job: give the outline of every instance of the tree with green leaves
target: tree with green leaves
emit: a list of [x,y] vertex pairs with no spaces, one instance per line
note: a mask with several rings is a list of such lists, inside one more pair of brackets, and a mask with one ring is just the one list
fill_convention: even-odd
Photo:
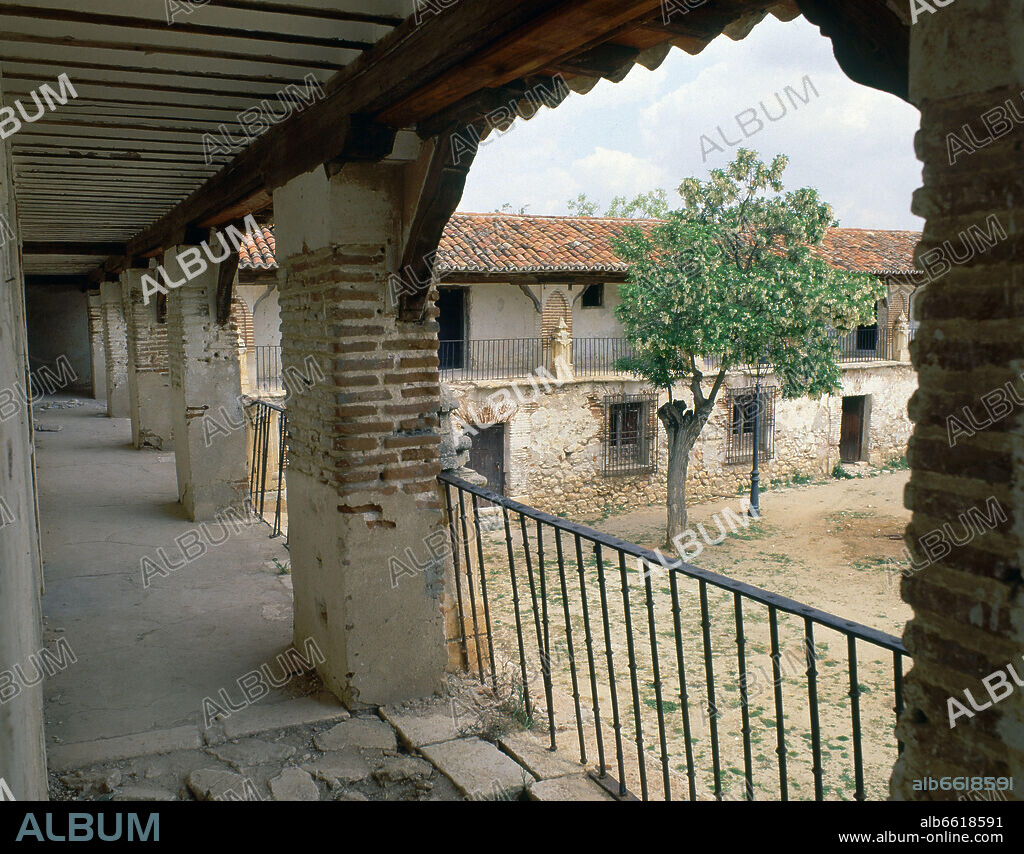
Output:
[[[656,189],[646,193],[640,193],[631,200],[622,195],[614,197],[605,214],[606,217],[660,219],[669,212],[668,196],[663,189]],[[599,205],[582,192],[574,199],[568,201],[567,207],[571,215],[582,217],[593,217],[598,215]]]
[[[679,541],[687,526],[685,488],[690,452],[711,415],[729,371],[760,372],[770,365],[784,398],[818,397],[841,389],[838,336],[874,319],[874,308],[885,287],[874,277],[837,270],[813,252],[834,222],[832,209],[810,187],[784,193],[782,175],[789,159],[781,155],[766,165],[751,150],[739,149],[735,160],[725,168],[712,171],[707,181],[687,177],[679,188],[684,207],[664,214],[664,222],[645,230],[629,225],[614,242],[616,252],[629,266],[627,282],[621,287],[621,302],[616,310],[634,354],[617,363],[668,394],[668,401],[657,410],[668,437],[668,541]],[[704,356],[721,358],[717,374],[709,371]],[[679,398],[675,388],[681,384],[690,393]]]

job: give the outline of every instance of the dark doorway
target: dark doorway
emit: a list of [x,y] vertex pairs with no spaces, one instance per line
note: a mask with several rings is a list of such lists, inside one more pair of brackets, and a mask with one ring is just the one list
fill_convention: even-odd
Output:
[[842,462],[859,462],[862,458],[862,454],[865,420],[865,397],[861,396],[843,397],[842,406],[842,415],[840,437],[840,458]]
[[504,496],[505,489],[504,453],[505,445],[505,424],[496,424],[485,428],[472,438],[472,446],[469,456],[469,467],[487,479],[487,488]]
[[439,311],[439,335],[440,345],[439,350],[440,370],[446,370],[464,368],[465,334],[465,288],[440,288],[437,303]]
[[878,333],[878,328],[877,323],[867,326],[859,326],[856,332],[856,347],[857,351],[868,351],[873,352],[877,349]]

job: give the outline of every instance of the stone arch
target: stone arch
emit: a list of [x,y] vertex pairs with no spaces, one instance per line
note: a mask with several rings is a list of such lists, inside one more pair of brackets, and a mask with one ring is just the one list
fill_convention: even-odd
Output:
[[570,335],[572,334],[572,316],[571,305],[565,293],[561,290],[556,290],[548,296],[545,301],[542,313],[541,334],[542,339],[547,342],[559,331],[559,320],[564,319]]

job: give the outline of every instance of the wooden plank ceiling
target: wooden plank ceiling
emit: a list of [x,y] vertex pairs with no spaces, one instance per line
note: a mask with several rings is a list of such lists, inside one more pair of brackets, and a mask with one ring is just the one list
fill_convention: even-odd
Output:
[[[364,132],[366,121],[427,133],[432,123],[476,117],[507,91],[522,91],[525,84],[561,74],[574,91],[587,91],[602,77],[619,81],[637,63],[654,68],[673,45],[695,54],[721,33],[741,39],[768,13],[788,21],[803,11],[836,41],[850,25],[833,0],[712,0],[665,22],[661,0],[457,0],[210,0],[167,24],[168,7],[187,7],[185,0],[28,0],[0,3],[0,70],[6,107],[19,100],[33,113],[31,92],[67,73],[79,96],[11,136],[25,272],[36,280],[94,282],[181,239],[189,228],[214,224],[266,207],[275,186],[361,145],[346,136]],[[220,154],[208,165],[202,138],[223,124],[239,137],[239,114],[266,99],[280,111],[276,95],[290,84],[305,90],[309,73],[322,84],[326,97],[271,128],[240,153]],[[864,0],[859,14],[883,34],[852,50],[870,86],[875,65],[900,62],[904,26],[881,0]]]

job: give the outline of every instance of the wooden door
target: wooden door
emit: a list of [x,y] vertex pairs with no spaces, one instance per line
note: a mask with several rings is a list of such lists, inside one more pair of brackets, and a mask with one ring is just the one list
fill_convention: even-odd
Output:
[[840,459],[844,462],[860,462],[863,436],[865,398],[861,396],[843,398],[840,438]]
[[504,451],[505,447],[505,424],[496,424],[482,430],[472,438],[472,446],[469,457],[469,467],[488,479],[487,488],[504,496],[505,490]]

